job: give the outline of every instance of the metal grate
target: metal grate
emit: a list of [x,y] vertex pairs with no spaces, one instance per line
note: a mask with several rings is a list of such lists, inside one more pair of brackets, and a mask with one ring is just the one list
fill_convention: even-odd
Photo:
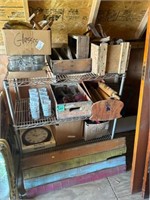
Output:
[[66,122],[76,121],[80,120],[84,120],[88,118],[87,116],[77,117],[70,118],[66,119],[56,119],[56,116],[55,116],[53,111],[52,114],[50,117],[44,117],[41,110],[40,115],[40,119],[36,120],[33,120],[30,113],[29,104],[29,99],[24,99],[22,100],[16,101],[15,110],[15,122],[14,127],[17,129],[23,129],[39,127],[47,125],[52,125],[61,123]]
[[[103,76],[99,76],[93,73],[82,73],[82,74],[58,75],[55,76],[51,74],[48,75],[48,77],[41,77],[27,78],[23,78],[7,79],[7,77],[6,75],[5,81],[8,81],[8,87],[13,86],[14,88],[14,83],[19,87],[32,85],[49,84],[60,82],[77,82],[88,81],[95,80],[110,79],[115,78],[116,74],[106,74]],[[117,76],[121,76],[123,75],[119,75]]]

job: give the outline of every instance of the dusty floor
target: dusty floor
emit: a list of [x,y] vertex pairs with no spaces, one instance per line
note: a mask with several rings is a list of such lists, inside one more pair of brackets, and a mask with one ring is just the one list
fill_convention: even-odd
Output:
[[131,175],[130,171],[125,173],[124,173],[97,181],[88,183],[86,184],[78,185],[68,188],[53,192],[50,192],[46,194],[37,197],[33,200],[143,200],[141,193],[136,193],[138,194],[131,195],[130,188],[130,175]]

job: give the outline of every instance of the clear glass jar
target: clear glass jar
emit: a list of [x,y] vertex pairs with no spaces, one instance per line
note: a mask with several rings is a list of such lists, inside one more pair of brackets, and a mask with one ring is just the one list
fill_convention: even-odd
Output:
[[20,71],[21,60],[21,56],[9,56],[8,59],[8,71]]

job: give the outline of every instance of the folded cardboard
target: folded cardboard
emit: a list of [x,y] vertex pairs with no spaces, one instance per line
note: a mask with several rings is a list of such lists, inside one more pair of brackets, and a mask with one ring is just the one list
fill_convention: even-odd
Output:
[[11,30],[3,29],[3,36],[7,55],[47,55],[51,54],[51,31],[49,30]]
[[60,145],[69,143],[79,140],[83,139],[83,121],[74,121],[72,122],[62,123],[55,125],[51,126],[51,129],[53,134],[56,141],[56,145]]
[[106,122],[94,123],[89,120],[90,121],[85,121],[84,126],[84,138],[85,140],[89,140],[102,137],[103,136],[104,136],[109,134],[108,130],[109,126],[109,122],[107,120]]

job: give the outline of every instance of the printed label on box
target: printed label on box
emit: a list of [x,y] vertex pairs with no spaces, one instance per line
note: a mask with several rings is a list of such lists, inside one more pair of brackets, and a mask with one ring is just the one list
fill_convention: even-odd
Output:
[[65,108],[63,104],[61,105],[57,105],[57,111],[62,112],[66,109]]
[[41,50],[43,48],[44,44],[42,41],[38,41],[37,46],[36,44],[36,49]]

